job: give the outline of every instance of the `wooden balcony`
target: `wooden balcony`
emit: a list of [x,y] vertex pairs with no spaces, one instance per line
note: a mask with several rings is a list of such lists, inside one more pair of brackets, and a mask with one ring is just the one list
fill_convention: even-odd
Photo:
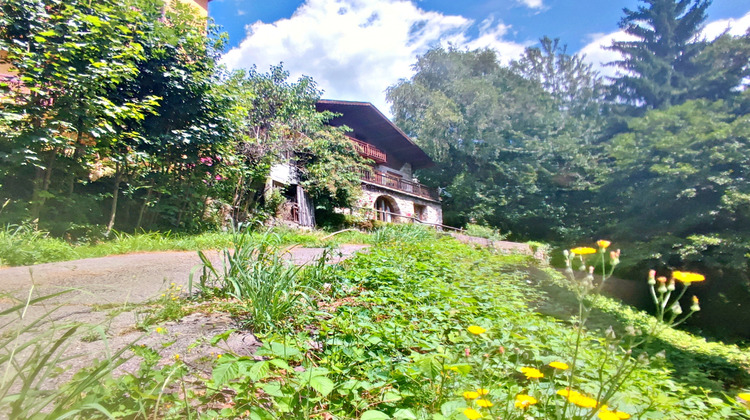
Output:
[[379,149],[369,144],[353,138],[351,137],[347,137],[354,145],[358,153],[363,157],[374,161],[379,164],[384,163],[388,160],[385,153]]
[[435,201],[440,201],[437,190],[429,188],[419,183],[402,179],[402,178],[388,174],[372,169],[365,169],[360,171],[361,179],[365,182],[389,188],[409,194],[414,195]]

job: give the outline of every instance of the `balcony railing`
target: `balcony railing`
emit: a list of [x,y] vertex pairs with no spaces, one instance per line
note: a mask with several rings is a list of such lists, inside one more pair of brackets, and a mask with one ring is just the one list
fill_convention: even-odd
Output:
[[355,148],[360,155],[367,159],[371,159],[377,163],[385,163],[387,159],[385,152],[369,144],[353,138],[349,137],[347,138],[354,144]]
[[407,193],[415,195],[436,201],[439,201],[439,196],[438,192],[419,183],[405,180],[397,176],[390,175],[382,172],[371,169],[364,169],[360,171],[361,179],[366,182],[390,188]]

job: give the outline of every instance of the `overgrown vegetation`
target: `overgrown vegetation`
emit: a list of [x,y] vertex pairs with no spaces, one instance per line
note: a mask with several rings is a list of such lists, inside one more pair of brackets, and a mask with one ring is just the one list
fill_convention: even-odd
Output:
[[735,310],[750,303],[750,280],[747,257],[750,245],[746,207],[750,186],[746,172],[750,133],[748,129],[750,90],[746,89],[750,68],[750,33],[736,36],[725,33],[713,40],[700,36],[710,1],[641,0],[635,8],[626,8],[619,27],[633,38],[626,41],[614,41],[610,48],[622,57],[613,63],[622,73],[605,81],[577,54],[570,54],[560,40],[544,37],[510,65],[502,65],[493,50],[468,51],[434,48],[416,59],[414,75],[388,89],[396,123],[437,161],[437,166],[417,174],[427,185],[444,188],[443,210],[446,224],[461,226],[474,219],[478,224],[512,233],[512,239],[546,241],[560,245],[614,236],[632,253],[615,275],[634,280],[651,267],[671,270],[685,267],[711,275],[716,284],[696,292],[708,309],[688,322],[716,337],[740,339],[750,337],[750,319],[745,311]]
[[[228,311],[242,324],[253,328],[262,345],[252,358],[226,353],[214,357],[211,372],[198,371],[176,354],[166,365],[156,349],[134,347],[135,354],[142,358],[142,368],[114,380],[105,375],[87,384],[79,398],[60,404],[58,413],[87,418],[125,417],[140,418],[227,418],[466,419],[478,414],[517,418],[602,418],[600,413],[627,413],[634,418],[747,418],[750,413],[739,398],[750,385],[750,360],[745,349],[712,343],[673,329],[650,316],[606,298],[574,297],[587,283],[584,277],[571,282],[554,271],[538,267],[529,255],[498,255],[489,249],[475,248],[417,227],[384,226],[372,249],[338,265],[328,266],[323,259],[300,269],[282,261],[283,252],[269,243],[250,241],[250,233],[238,233],[222,267],[208,265],[202,293],[190,298],[211,311]],[[187,304],[176,289],[164,295],[160,305],[179,308]],[[589,322],[582,324],[577,301],[590,305]],[[554,318],[535,311],[548,305],[562,306]],[[161,312],[161,320],[181,318],[182,311]],[[563,392],[571,383],[571,371],[575,371],[574,393]],[[630,345],[635,340],[648,343],[636,351]],[[231,330],[209,340],[220,343]],[[581,247],[572,251],[585,256],[588,251]],[[610,378],[623,382],[612,389]],[[284,281],[270,281],[271,275]]]

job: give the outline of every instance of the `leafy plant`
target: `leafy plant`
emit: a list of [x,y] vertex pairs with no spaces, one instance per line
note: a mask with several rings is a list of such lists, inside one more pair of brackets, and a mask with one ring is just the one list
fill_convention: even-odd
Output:
[[[302,276],[302,266],[295,266],[286,256],[286,250],[282,250],[270,243],[274,235],[270,234],[257,241],[250,235],[239,231],[234,234],[233,249],[222,250],[222,266],[218,269],[203,252],[198,251],[203,265],[198,287],[203,294],[231,297],[237,300],[243,309],[247,310],[247,318],[245,322],[257,331],[266,331],[276,326],[284,319],[288,317],[298,308],[301,303],[311,301],[308,295],[311,290],[304,280],[317,279],[314,275]],[[324,264],[327,254],[323,254],[318,265]],[[192,291],[192,275],[188,286]]]

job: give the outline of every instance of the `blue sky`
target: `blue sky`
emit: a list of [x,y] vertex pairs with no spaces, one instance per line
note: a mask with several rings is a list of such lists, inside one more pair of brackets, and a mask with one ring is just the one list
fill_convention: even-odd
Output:
[[[581,52],[602,74],[612,74],[615,70],[600,64],[618,57],[600,47],[624,36],[617,26],[624,7],[633,8],[640,3],[636,0],[481,0],[477,1],[445,0],[213,0],[209,5],[209,15],[230,34],[230,47],[223,60],[232,69],[256,67],[265,72],[271,65],[283,62],[294,78],[304,75],[312,76],[324,91],[325,98],[370,101],[384,112],[389,113],[384,92],[387,87],[412,75],[411,65],[419,54],[436,45],[452,45],[466,49],[490,47],[498,51],[501,61],[506,62],[515,58],[528,46],[534,45],[541,36],[559,37],[571,52]],[[735,0],[715,0],[708,10],[709,19],[704,34],[711,39],[729,27],[734,35],[744,33],[750,25],[750,2]]]

